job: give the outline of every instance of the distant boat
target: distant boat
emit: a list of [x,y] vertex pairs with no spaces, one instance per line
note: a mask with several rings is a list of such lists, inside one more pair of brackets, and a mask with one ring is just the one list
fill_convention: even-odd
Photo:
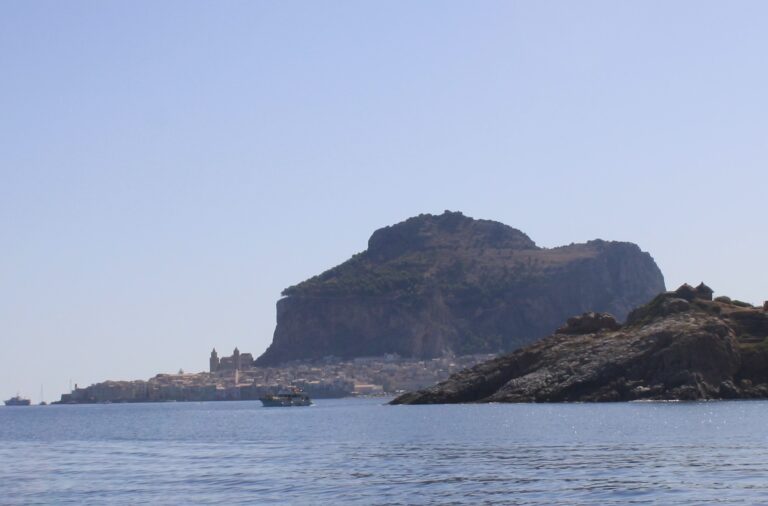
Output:
[[31,404],[31,400],[22,398],[18,395],[12,398],[3,402],[7,406],[28,406]]
[[289,392],[283,392],[276,394],[270,394],[260,398],[260,400],[264,407],[282,407],[305,406],[310,406],[312,402],[309,396],[294,386]]

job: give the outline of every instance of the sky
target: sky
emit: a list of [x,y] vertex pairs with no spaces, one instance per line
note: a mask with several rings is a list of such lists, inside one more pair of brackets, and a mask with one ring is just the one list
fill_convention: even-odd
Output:
[[146,379],[160,372],[205,371],[212,346],[227,356],[235,346],[259,356],[270,343],[275,323],[275,304],[284,288],[330,268],[364,249],[372,231],[418,214],[455,210],[476,218],[494,219],[522,230],[543,247],[597,239],[633,241],[655,258],[669,286],[706,281],[716,292],[755,303],[768,299],[766,212],[768,143],[768,3],[759,1],[582,1],[342,1],[131,1],[0,1],[0,398],[22,395],[54,401],[75,382],[81,386],[109,379]]

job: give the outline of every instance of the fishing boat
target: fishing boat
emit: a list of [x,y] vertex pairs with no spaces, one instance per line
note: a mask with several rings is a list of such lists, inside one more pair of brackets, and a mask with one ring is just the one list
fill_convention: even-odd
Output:
[[10,399],[3,402],[7,406],[29,406],[32,402],[28,399],[21,398],[18,394]]
[[262,403],[264,407],[282,407],[305,406],[310,406],[312,402],[309,396],[298,388],[292,387],[289,391],[266,395],[259,399]]

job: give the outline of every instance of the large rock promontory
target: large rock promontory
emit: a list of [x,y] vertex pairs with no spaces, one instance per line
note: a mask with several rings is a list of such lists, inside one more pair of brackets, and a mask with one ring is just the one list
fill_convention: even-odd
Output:
[[482,402],[576,402],[599,401],[726,399],[735,398],[768,398],[768,314],[765,309],[723,297],[712,300],[712,291],[703,284],[696,288],[684,285],[675,291],[662,294],[630,313],[623,327],[608,315],[592,313],[571,319],[554,334],[528,347],[459,372],[444,382],[421,391],[405,394],[394,400],[393,404],[416,404]]
[[274,365],[297,359],[316,359],[331,355],[346,358],[396,353],[404,357],[430,358],[449,354],[460,355],[514,350],[554,331],[569,316],[586,311],[610,312],[622,321],[633,307],[646,302],[664,290],[663,276],[650,255],[631,243],[598,240],[549,249],[538,247],[526,234],[499,222],[472,219],[454,211],[438,215],[421,215],[374,232],[365,251],[326,272],[285,290],[277,305],[277,324],[272,344],[256,363],[260,366]]

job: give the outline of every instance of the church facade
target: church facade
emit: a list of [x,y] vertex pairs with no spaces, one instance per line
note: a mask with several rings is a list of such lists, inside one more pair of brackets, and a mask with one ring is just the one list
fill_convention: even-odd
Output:
[[240,353],[239,349],[236,347],[231,356],[219,358],[218,354],[215,348],[212,351],[209,360],[209,371],[212,373],[229,372],[234,371],[247,370],[253,368],[254,359],[251,353]]

